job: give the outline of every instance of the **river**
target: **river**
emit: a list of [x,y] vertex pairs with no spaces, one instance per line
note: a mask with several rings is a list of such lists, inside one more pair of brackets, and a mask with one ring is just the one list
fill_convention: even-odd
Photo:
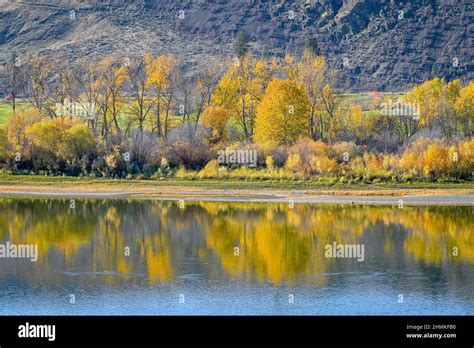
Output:
[[0,198],[0,245],[36,245],[38,258],[0,257],[0,315],[449,315],[474,315],[474,206],[415,206],[333,205],[241,202],[186,202],[153,200],[15,198]]

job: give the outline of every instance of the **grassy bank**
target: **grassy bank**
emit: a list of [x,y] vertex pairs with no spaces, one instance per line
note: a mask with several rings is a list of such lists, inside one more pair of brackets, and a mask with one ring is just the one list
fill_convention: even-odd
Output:
[[171,187],[176,187],[208,189],[259,189],[292,190],[296,189],[305,190],[342,190],[364,191],[397,190],[431,190],[435,191],[442,190],[464,190],[474,192],[474,182],[450,183],[426,183],[422,182],[410,183],[380,183],[376,184],[360,183],[349,184],[337,182],[333,183],[314,180],[250,180],[228,179],[198,179],[194,180],[174,178],[141,180],[133,180],[98,178],[74,177],[37,176],[33,175],[6,175],[0,177],[0,186],[7,186],[11,187],[22,186],[30,187],[41,186],[56,188],[64,188],[71,189],[85,187],[89,187],[121,189],[141,189]]

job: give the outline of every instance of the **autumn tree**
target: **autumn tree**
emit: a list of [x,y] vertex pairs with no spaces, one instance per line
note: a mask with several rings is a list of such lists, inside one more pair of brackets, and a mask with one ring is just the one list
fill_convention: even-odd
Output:
[[262,99],[268,84],[274,75],[277,68],[277,63],[275,59],[271,61],[260,59],[255,59],[247,54],[242,58],[234,61],[229,65],[228,69],[221,79],[213,95],[212,101],[212,105],[224,108],[228,111],[230,116],[238,127],[243,139],[250,140],[254,133],[255,117],[256,108]]
[[279,144],[289,144],[308,134],[307,123],[309,111],[309,102],[302,86],[295,81],[274,79],[268,86],[264,96],[257,110],[255,140],[260,143],[266,143],[274,145]]
[[193,106],[192,110],[195,114],[194,125],[194,131],[196,131],[199,120],[205,108],[210,106],[212,95],[222,75],[223,69],[223,65],[216,59],[210,59],[210,61],[198,69],[196,80],[192,96]]
[[[124,67],[126,72],[126,78],[128,82],[131,101],[130,107],[131,117],[132,120],[138,122],[138,135],[139,141],[143,140],[143,133],[146,119],[153,105],[152,102],[151,92],[149,88],[145,57],[139,57],[134,59],[128,60]],[[127,130],[130,126],[128,124]]]
[[191,137],[195,135],[198,129],[198,126],[204,111],[207,107],[211,105],[211,97],[222,75],[224,66],[217,58],[210,58],[208,61],[200,65],[192,75],[188,74],[180,74],[179,85],[179,89],[177,96],[177,104],[178,108],[177,113],[180,117],[183,123],[189,123],[192,127]]
[[[71,100],[71,98],[74,94],[73,90],[74,75],[70,65],[56,60],[54,70],[53,68],[51,75],[52,75],[51,82],[51,98],[57,103],[64,105],[67,100]],[[63,115],[58,115],[57,112],[53,107],[50,111],[53,116],[65,116]]]
[[439,119],[439,125],[444,136],[448,139],[454,139],[457,135],[461,133],[459,127],[460,124],[459,119],[455,105],[460,95],[460,92],[462,88],[462,84],[460,80],[456,79],[458,80],[453,80],[446,84],[443,93],[443,98],[441,102],[441,113]]
[[335,137],[339,140],[354,141],[360,144],[366,144],[374,133],[375,123],[376,120],[373,115],[364,112],[363,107],[360,105],[347,102],[348,103],[341,103],[341,112],[337,118],[338,122],[334,127]]
[[62,157],[73,164],[75,164],[82,160],[84,156],[94,156],[96,149],[96,142],[90,129],[84,124],[74,124],[69,128],[65,129],[60,149]]
[[402,102],[390,95],[385,95],[380,100],[380,108],[376,110],[368,110],[369,116],[373,125],[371,132],[372,137],[377,137],[381,142],[381,148],[383,151],[387,151],[396,144],[397,146],[406,141],[414,134],[415,134],[418,128],[418,116],[417,109],[410,106],[414,104]]
[[20,154],[20,157],[25,154],[25,150],[27,149],[27,144],[26,129],[32,125],[36,123],[41,121],[44,117],[37,109],[33,108],[28,108],[11,114],[5,126],[6,135],[12,151],[15,153]]
[[[289,78],[295,77],[304,87],[310,104],[310,110],[308,120],[308,128],[310,135],[313,139],[318,139],[329,140],[330,137],[334,138],[340,114],[341,100],[334,89],[337,81],[337,73],[328,67],[325,58],[316,54],[314,50],[307,47],[304,51],[301,59],[294,68],[289,68]],[[287,57],[286,62],[287,66],[292,60]]]
[[152,129],[156,132],[159,138],[167,138],[170,126],[169,124],[172,108],[172,103],[176,96],[176,89],[175,91],[179,63],[178,59],[171,55],[164,55],[160,56],[155,59],[148,55],[145,57],[146,67],[146,71],[148,79],[147,83],[147,87],[152,89],[153,97],[153,101],[156,120]]
[[225,140],[226,132],[227,125],[229,117],[228,113],[225,109],[218,107],[214,107],[210,106],[205,109],[202,118],[202,122],[205,127],[211,129],[214,142],[218,143]]
[[101,127],[102,125],[101,135],[105,143],[109,143],[113,134],[117,135],[117,141],[120,142],[122,135],[122,131],[119,119],[119,115],[124,103],[122,89],[127,76],[125,68],[123,64],[117,57],[112,55],[105,58],[98,63],[98,78],[95,82],[95,89],[99,90],[98,108],[98,112],[101,118]]
[[327,69],[324,57],[316,56],[312,50],[306,49],[303,54],[303,58],[299,63],[297,69],[298,80],[303,84],[308,98],[310,108],[309,113],[308,128],[310,136],[314,139],[318,137],[322,139],[324,131],[324,122],[323,117],[324,111],[323,101],[321,97],[324,88],[326,71]]

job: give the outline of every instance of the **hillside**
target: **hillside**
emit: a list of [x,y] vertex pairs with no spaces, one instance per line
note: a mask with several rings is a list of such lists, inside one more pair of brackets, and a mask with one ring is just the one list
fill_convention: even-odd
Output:
[[341,86],[350,91],[382,90],[387,91],[404,90],[435,75],[450,79],[459,78],[465,81],[474,78],[474,3],[470,0],[409,1],[405,0],[306,0],[299,1],[253,0],[196,0],[192,1],[150,0],[126,1],[122,0],[100,1],[77,0],[69,1],[60,0],[4,1],[0,4],[0,62],[4,63],[12,52],[20,54],[34,53],[60,55],[72,60],[85,56],[99,58],[115,50],[126,56],[147,52],[155,54],[172,53],[181,57],[191,68],[211,55],[231,57],[233,37],[240,31],[244,31],[251,40],[254,53],[258,55],[278,54],[301,49],[308,38],[316,38],[320,49],[332,65],[340,70]]

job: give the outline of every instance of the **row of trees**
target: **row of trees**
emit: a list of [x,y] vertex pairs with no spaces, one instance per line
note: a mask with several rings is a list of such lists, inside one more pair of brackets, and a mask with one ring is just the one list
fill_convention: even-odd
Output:
[[155,57],[146,54],[140,57],[132,58],[111,55],[98,62],[87,59],[82,59],[73,64],[45,57],[30,56],[23,59],[13,56],[3,75],[7,98],[11,103],[13,112],[17,111],[18,100],[26,99],[33,107],[50,118],[61,117],[56,107],[57,103],[64,104],[68,102],[95,106],[96,116],[85,118],[94,134],[98,135],[107,143],[120,142],[123,136],[129,136],[134,128],[142,136],[145,129],[161,138],[167,138],[170,129],[172,116],[179,114],[186,121],[192,113],[199,117],[206,106],[210,103],[211,95],[221,73],[222,64],[213,60],[204,65],[193,76],[185,75],[177,58],[171,55]]
[[[54,173],[105,175],[121,175],[159,170],[164,161],[174,167],[203,168],[217,150],[231,145],[235,147],[256,146],[267,149],[281,147],[282,152],[303,138],[330,144],[342,141],[351,142],[369,152],[400,152],[419,131],[434,135],[450,145],[473,135],[474,103],[474,82],[464,86],[459,80],[448,82],[437,78],[417,86],[400,97],[400,101],[417,110],[416,114],[381,112],[380,105],[390,105],[394,96],[377,93],[370,95],[347,95],[336,89],[338,73],[329,67],[313,46],[308,46],[300,57],[289,56],[267,59],[253,57],[241,39],[236,46],[237,57],[226,62],[212,59],[190,70],[173,55],[128,57],[110,56],[97,62],[84,58],[73,64],[38,56],[20,57],[12,56],[11,62],[3,70],[3,82],[6,98],[12,107],[12,114],[0,133],[0,159],[8,168],[18,170],[44,170]],[[70,103],[83,106],[89,113],[65,115],[57,106]]]

